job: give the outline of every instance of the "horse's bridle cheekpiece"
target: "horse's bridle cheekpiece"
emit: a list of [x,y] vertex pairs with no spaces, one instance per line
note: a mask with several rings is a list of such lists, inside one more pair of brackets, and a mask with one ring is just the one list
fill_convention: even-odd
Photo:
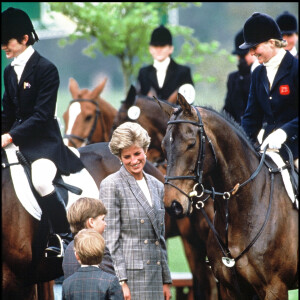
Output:
[[[86,144],[84,145],[89,145],[91,142],[92,137],[95,131],[97,123],[99,117],[101,117],[101,111],[98,102],[94,100],[88,99],[75,99],[70,101],[70,105],[75,102],[89,102],[95,105],[96,107],[96,116],[94,120],[93,125],[89,134],[87,138],[84,138],[77,135],[71,134],[66,134],[62,137],[65,138],[67,138],[72,143],[75,148],[76,146],[74,142],[73,139],[76,139],[84,143]],[[100,118],[102,129],[103,133],[104,131],[104,127],[103,118]]]

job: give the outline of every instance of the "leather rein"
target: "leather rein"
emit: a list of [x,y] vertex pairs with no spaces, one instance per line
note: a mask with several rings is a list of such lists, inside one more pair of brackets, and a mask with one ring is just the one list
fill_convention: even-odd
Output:
[[95,105],[96,107],[96,115],[90,132],[87,138],[83,138],[77,135],[71,134],[66,134],[62,137],[69,139],[69,140],[74,147],[77,147],[73,139],[76,139],[84,143],[87,145],[91,144],[91,140],[96,128],[98,119],[100,116],[100,120],[102,128],[103,136],[104,134],[104,124],[103,119],[99,105],[97,101],[89,99],[76,99],[71,101],[70,100],[70,105],[75,102],[89,102]]

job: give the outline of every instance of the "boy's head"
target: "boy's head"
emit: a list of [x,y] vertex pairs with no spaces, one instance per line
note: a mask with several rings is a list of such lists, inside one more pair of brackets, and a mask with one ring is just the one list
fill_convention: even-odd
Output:
[[105,247],[105,243],[104,239],[100,233],[93,229],[83,229],[77,233],[74,239],[74,243],[75,255],[77,259],[81,264],[88,265],[99,265],[102,260]]
[[92,228],[96,230],[101,234],[102,234],[105,228],[106,222],[105,224],[104,218],[107,213],[107,211],[104,205],[101,200],[93,198],[83,197],[73,203],[67,211],[67,218],[70,225],[71,232],[75,235],[81,230],[85,228]]
[[162,25],[153,30],[150,41],[149,50],[150,54],[152,55],[153,59],[158,61],[161,62],[163,61],[173,53],[174,49],[172,42],[172,37],[171,33],[167,28]]

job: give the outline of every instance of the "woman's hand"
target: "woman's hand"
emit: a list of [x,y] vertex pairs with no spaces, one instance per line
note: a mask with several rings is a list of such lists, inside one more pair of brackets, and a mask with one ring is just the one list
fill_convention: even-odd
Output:
[[165,284],[164,283],[163,288],[164,299],[167,300],[171,299],[172,295],[171,294],[170,284]]
[[7,132],[5,135],[4,133],[1,137],[2,148],[3,148],[10,144],[11,142],[12,144],[12,138]]
[[126,282],[122,285],[122,288],[123,292],[124,300],[131,300],[131,297],[130,290]]

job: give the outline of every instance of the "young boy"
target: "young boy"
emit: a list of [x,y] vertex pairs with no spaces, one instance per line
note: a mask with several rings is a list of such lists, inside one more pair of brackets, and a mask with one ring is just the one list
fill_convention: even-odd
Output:
[[64,300],[72,299],[73,300],[87,299],[94,300],[105,300],[112,299],[119,300],[124,299],[122,289],[116,276],[103,271],[98,266],[102,259],[104,253],[105,245],[104,239],[100,233],[94,229],[84,229],[76,234],[74,241],[75,256],[81,266],[77,271],[63,282],[62,292]]
[[[67,212],[67,218],[70,225],[71,232],[74,236],[81,230],[85,228],[91,228],[102,234],[105,228],[106,224],[104,220],[107,213],[107,211],[104,205],[101,200],[87,197],[82,197],[73,203],[70,207]],[[74,240],[68,246],[65,251],[62,265],[64,273],[64,279],[68,278],[71,275],[77,271],[81,267],[77,260],[74,253]],[[107,247],[105,247],[103,258],[99,266],[102,270],[111,274],[115,275],[113,264],[109,251]]]

